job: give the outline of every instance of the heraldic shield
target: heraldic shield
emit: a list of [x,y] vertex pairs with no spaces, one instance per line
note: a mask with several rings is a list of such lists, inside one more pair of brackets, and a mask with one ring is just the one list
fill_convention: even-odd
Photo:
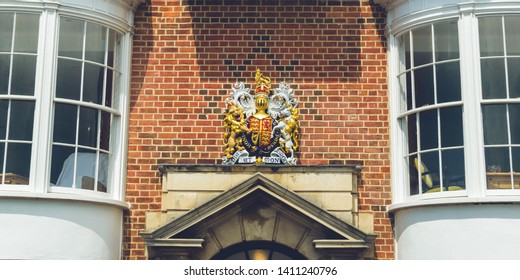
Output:
[[299,130],[297,101],[294,97],[290,86],[282,82],[278,88],[271,90],[270,77],[264,76],[258,68],[255,75],[256,85],[254,94],[250,94],[250,89],[246,88],[243,82],[236,83],[230,95],[226,100],[226,116],[224,120],[224,126],[226,130],[224,134],[224,149],[225,155],[222,159],[222,164],[296,164],[294,153],[298,148]]

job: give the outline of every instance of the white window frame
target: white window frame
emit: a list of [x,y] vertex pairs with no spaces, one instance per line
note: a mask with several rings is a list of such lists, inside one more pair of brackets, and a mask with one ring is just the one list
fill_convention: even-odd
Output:
[[[432,22],[418,27],[420,28],[430,26],[431,28],[431,39],[432,61],[428,63],[419,65],[412,65],[410,69],[406,69],[399,60],[399,70],[397,80],[406,79],[407,73],[411,73],[411,90],[415,92],[415,84],[414,73],[418,70],[425,68],[431,67],[432,71],[434,104],[415,107],[415,99],[417,95],[413,92],[411,95],[414,108],[408,109],[405,100],[401,97],[399,98],[400,102],[397,116],[398,122],[402,122],[403,130],[407,128],[408,124],[406,118],[410,116],[415,116],[418,136],[417,146],[417,150],[414,152],[403,153],[405,163],[407,162],[406,158],[410,158],[416,156],[419,162],[423,162],[421,159],[422,155],[432,152],[438,153],[436,157],[439,159],[439,165],[442,165],[442,151],[464,149],[464,146],[453,146],[445,147],[441,146],[441,132],[440,128],[441,124],[440,114],[440,110],[444,108],[463,108],[462,93],[461,94],[461,100],[438,103],[437,100],[439,95],[437,88],[436,70],[438,66],[449,63],[458,62],[460,70],[461,59],[459,58],[436,61],[435,54],[435,27],[436,22]],[[437,120],[437,125],[436,129],[438,146],[436,147],[424,150],[421,149],[420,114],[424,112],[435,112]],[[400,38],[409,32],[411,45],[410,54],[411,64],[414,64],[413,35],[412,31],[416,28],[404,32],[396,38]],[[429,193],[422,193],[422,187],[424,183],[419,173],[418,175],[418,186],[419,195],[424,195],[429,196]],[[403,152],[408,148],[407,142],[409,138],[407,131],[403,131],[405,144],[404,143]],[[444,177],[442,168],[439,168],[440,186],[443,187]],[[406,196],[410,196],[410,189],[408,172],[406,172],[407,183],[409,187],[405,191]],[[442,193],[447,191],[441,189],[440,193],[430,193],[434,196],[442,196]],[[403,56],[404,49],[401,49],[399,57]],[[454,21],[453,20],[444,20],[440,22]],[[403,93],[402,90],[398,90],[400,95]],[[457,192],[462,192],[466,190],[457,190]],[[460,54],[460,46],[459,48],[459,56]]]
[[[489,189],[487,185],[485,154],[485,147],[490,146],[496,146],[494,145],[486,145],[484,142],[484,129],[483,116],[481,113],[479,122],[481,134],[481,155],[482,159],[480,162],[480,168],[482,176],[483,187],[483,192],[488,196],[509,196],[520,195],[520,189]],[[478,106],[479,110],[484,105],[499,105],[520,104],[520,99],[513,99],[509,98],[509,85],[506,78],[506,87],[507,97],[500,99],[484,99],[480,88],[479,90],[479,99]],[[479,18],[484,17],[501,17],[502,27],[503,46],[506,50],[506,36],[503,24],[504,24],[504,17],[511,16],[520,17],[520,11],[516,11],[517,13],[511,12],[499,14],[477,13],[474,18],[477,37],[477,44],[479,43],[478,22]],[[482,57],[480,55],[480,49],[478,44],[475,53],[478,64],[478,70],[479,86],[481,83],[481,73],[480,73]],[[511,143],[511,135],[509,125],[508,128],[508,144],[497,145],[501,147],[507,147],[509,151],[512,146],[519,146]],[[505,60],[510,57],[507,53],[505,53],[499,57]],[[513,164],[511,150],[509,152],[510,167]],[[513,169],[511,169],[511,178],[513,175]],[[505,74],[507,79],[508,72],[506,70]],[[509,120],[509,111],[506,116]],[[504,64],[507,70],[507,63]],[[490,59],[487,57],[483,59]]]
[[[113,80],[116,81],[116,74],[118,75],[120,80],[123,74],[119,68],[121,62],[119,50],[114,55],[113,67],[108,65],[108,52],[104,53],[104,63],[98,63],[85,59],[86,45],[86,30],[88,23],[93,23],[92,21],[66,16],[58,15],[58,20],[57,31],[63,18],[77,19],[84,21],[83,46],[82,58],[74,58],[63,56],[56,54],[54,72],[57,73],[58,61],[60,59],[70,60],[82,63],[81,80],[80,85],[80,100],[67,99],[54,96],[51,115],[54,116],[54,112],[57,104],[63,104],[77,106],[78,119],[76,121],[76,139],[74,144],[62,143],[51,141],[51,158],[52,156],[52,147],[56,145],[63,147],[69,147],[75,149],[75,164],[77,161],[78,149],[87,149],[97,153],[96,161],[97,171],[100,170],[99,165],[100,159],[99,154],[107,152],[99,147],[99,138],[101,131],[101,117],[98,121],[97,128],[97,144],[95,148],[79,145],[77,130],[80,122],[79,115],[79,109],[86,108],[96,110],[96,114],[103,112],[109,113],[111,117],[111,126],[121,121],[122,115],[121,111],[116,109],[105,106],[107,74],[107,72],[104,73],[103,98],[101,104],[98,104],[82,101],[84,90],[83,86],[85,77],[84,72],[85,64],[96,65],[105,68],[114,72]],[[52,192],[75,193],[82,193],[89,194],[93,192],[92,190],[86,190],[76,187],[80,182],[75,182],[76,186],[67,187],[61,186],[50,186],[49,190]],[[112,185],[113,171],[114,161],[110,160],[108,170],[107,192],[103,193],[95,190],[93,195],[109,196],[114,189]],[[118,135],[111,130],[110,133],[110,145],[108,153],[110,159],[113,155],[112,150],[117,148],[121,144]],[[105,51],[107,51],[109,42],[108,38],[109,34],[108,30],[115,30],[105,25],[99,24],[107,28]],[[115,97],[120,86],[115,82],[112,86],[112,93]],[[94,182],[98,181],[99,172],[96,172]],[[123,37],[123,34],[118,32],[121,41]],[[74,175],[77,170],[76,163],[74,166]],[[120,104],[114,104],[112,107],[120,107]],[[56,40],[59,41],[59,33]],[[72,177],[76,179],[77,175]],[[54,124],[50,126],[54,128]],[[117,98],[114,102],[117,103]]]
[[[40,100],[40,89],[38,86],[38,78],[42,70],[41,67],[42,67],[39,55],[41,48],[40,42],[42,35],[40,30],[38,34],[38,43],[35,54],[29,54],[21,53],[24,55],[30,55],[36,57],[35,81],[34,96],[11,95],[12,75],[13,58],[16,53],[14,50],[16,27],[16,17],[20,14],[25,14],[40,15],[39,27],[41,31],[42,22],[41,17],[41,12],[28,10],[0,10],[0,13],[14,13],[13,35],[12,33],[13,39],[9,53],[11,58],[9,73],[9,79],[8,94],[0,96],[0,99],[9,101],[18,100],[34,101],[35,106],[34,117],[36,119],[38,109]],[[31,144],[31,159],[30,166],[29,183],[26,185],[22,185],[2,184],[4,180],[3,175],[0,181],[0,190],[15,191],[30,191],[35,182],[36,165],[35,158],[35,152],[37,151],[35,138],[38,128],[35,119],[33,122],[33,136],[31,141],[23,141],[23,142]],[[5,170],[6,164],[6,156],[4,153],[4,157],[0,159],[3,163],[2,165]],[[7,117],[7,126],[9,126],[10,116],[9,109]],[[5,143],[13,142],[6,138]],[[0,169],[0,174],[4,174],[4,171]],[[20,141],[13,141],[18,143],[22,142]]]

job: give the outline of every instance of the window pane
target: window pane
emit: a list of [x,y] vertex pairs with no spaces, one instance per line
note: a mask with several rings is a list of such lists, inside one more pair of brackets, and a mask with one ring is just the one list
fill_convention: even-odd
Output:
[[11,94],[18,95],[34,95],[35,80],[36,68],[36,56],[28,55],[14,55],[13,58],[12,81],[11,82]]
[[[513,168],[513,172],[518,173],[520,173],[520,147],[513,147],[512,150]],[[515,180],[516,182],[516,179]]]
[[490,147],[485,149],[486,172],[510,172],[509,151],[509,147]]
[[23,101],[11,100],[11,113],[9,129],[9,140],[21,140],[32,141],[33,130],[34,116],[34,111],[35,105],[33,101]]
[[433,72],[433,66],[428,67],[422,68],[415,71],[415,88],[416,108],[427,105],[434,105],[434,95]]
[[88,22],[87,25],[86,37],[85,54],[85,59],[91,61],[97,62],[103,64],[105,63],[106,36],[106,28],[97,24],[92,23]]
[[52,155],[51,178],[51,183],[57,185],[71,187],[72,185],[72,181],[68,181],[68,185],[65,185],[65,179],[67,170],[70,170],[70,159],[67,163],[67,166],[65,166],[65,162],[69,157],[75,153],[75,149],[71,147],[67,147],[55,145],[53,145]]
[[455,149],[451,150],[446,150],[442,151],[443,173],[443,190],[453,191],[463,189],[465,188],[465,180],[464,157],[464,153],[463,149]]
[[[0,140],[6,140],[7,122],[7,118],[9,102],[8,100],[0,100]],[[3,156],[0,160],[1,161],[3,162]]]
[[505,18],[505,29],[506,43],[507,55],[520,55],[520,35],[518,29],[520,26],[520,16],[510,16]]
[[423,193],[428,191],[432,192],[432,189],[439,187],[440,183],[439,172],[439,155],[438,151],[433,152],[422,153],[420,162],[422,162],[422,168],[420,163],[417,168],[420,168],[422,175],[421,174],[422,183],[422,187]]
[[75,144],[76,140],[76,134],[77,112],[77,106],[57,103],[55,105],[54,128],[53,141],[61,143]]
[[[108,170],[104,167],[107,166],[107,158],[105,154],[98,155],[94,150],[79,149],[77,154],[73,149],[65,147],[54,146],[53,153],[53,180],[57,175],[56,185],[66,187],[72,187],[90,190],[96,190],[106,192],[107,175],[105,171],[100,171],[97,166],[103,166],[102,170]],[[96,182],[96,176],[98,180]]]
[[410,195],[414,195],[419,194],[419,193],[418,171],[416,162],[418,163],[416,155],[412,155],[414,156],[409,157],[408,168],[409,171]]
[[109,151],[110,139],[111,116],[111,115],[112,114],[102,111],[101,114],[101,127],[100,144],[100,148]]
[[9,87],[10,67],[11,56],[7,54],[0,54],[0,94],[7,94],[8,92]]
[[[0,172],[4,173],[3,172],[5,153],[5,144],[4,142],[0,142]],[[3,183],[3,178],[0,178],[0,183]]]
[[107,83],[107,87],[110,85],[110,90],[107,88],[105,106],[110,107],[111,107],[116,110],[120,110],[121,98],[121,88],[120,90],[121,82],[121,77],[122,77],[121,73],[113,72],[113,77],[110,82]]
[[83,50],[84,21],[82,21],[66,18],[61,18],[60,21],[59,44],[58,55],[63,56],[81,59]]
[[499,56],[504,55],[503,46],[502,17],[483,17],[479,19],[479,27],[480,49],[480,53],[482,57],[489,56]]
[[407,117],[408,140],[408,151],[409,153],[413,153],[417,151],[417,126],[416,119],[417,119],[415,114],[414,114]]
[[432,61],[432,35],[431,26],[427,26],[413,31],[413,46],[414,62],[414,66],[417,66],[433,62]]
[[11,51],[12,43],[12,36],[13,28],[14,14],[10,13],[0,13],[0,52],[9,52]]
[[[115,73],[111,70],[107,69],[106,89],[105,98],[105,106],[110,107],[112,107],[113,87],[113,83],[114,79],[113,74]],[[118,76],[118,74],[115,75]]]
[[436,61],[441,61],[451,59],[455,59],[459,57],[458,31],[457,22],[445,22],[434,25],[435,41],[435,49]]
[[103,97],[104,75],[104,69],[106,68],[100,66],[91,64],[89,63],[85,63],[84,75],[83,94],[83,101],[90,102],[98,104],[102,104]]
[[451,107],[447,108],[440,108],[441,132],[441,146],[444,147],[463,146],[463,135],[462,112],[462,107]]
[[40,17],[39,15],[25,14],[16,14],[16,24],[14,52],[35,53],[37,52],[38,39],[39,21]]
[[460,68],[458,60],[457,62],[446,63],[442,64],[436,65],[436,74],[437,96],[437,102],[439,103],[455,101],[461,101],[461,87]]
[[509,152],[509,148],[505,147],[501,147],[497,148],[485,148],[486,165],[487,187],[490,189],[511,189],[511,180]]
[[401,36],[400,40],[400,47],[401,51],[399,52],[400,56],[399,58],[400,60],[400,70],[401,72],[407,69],[411,69],[410,52],[410,35],[408,32]]
[[426,150],[436,148],[438,148],[438,127],[437,110],[428,110],[430,111],[421,112],[419,116],[420,124],[420,136],[421,150]]
[[6,173],[10,173],[21,176],[28,179],[30,174],[31,150],[31,144],[19,143],[8,143],[7,149],[6,166]]
[[506,89],[505,72],[504,59],[500,58],[494,59],[485,59],[481,60],[481,68],[482,90],[482,94],[484,99],[506,98]]
[[511,143],[514,144],[520,144],[520,104],[510,104],[509,107],[509,119],[510,123]]
[[414,108],[413,100],[414,100],[412,96],[413,96],[412,83],[411,72],[407,72],[406,75],[406,93],[407,105],[407,109],[410,110]]
[[99,163],[98,176],[98,180],[99,184],[97,184],[97,191],[107,192],[108,182],[108,169],[109,167],[108,154],[104,153],[99,153]]
[[119,39],[119,34],[112,30],[109,31],[108,48],[108,58],[107,65],[110,67],[114,67],[114,63],[115,57],[114,58],[115,53],[116,43]]
[[82,63],[78,61],[74,61],[65,59],[59,59],[58,61],[57,80],[56,97],[76,100],[80,100],[81,80],[81,75],[82,71],[81,67]]
[[499,144],[508,144],[507,129],[506,105],[483,105],[482,108],[484,128],[484,141],[486,145]]
[[509,93],[509,97],[512,98],[516,98],[520,97],[520,58],[516,57],[514,58],[509,58],[507,59],[508,69],[508,77]]
[[79,145],[82,145],[92,147],[97,147],[97,136],[98,128],[97,130],[98,111],[94,109],[82,107],[81,106],[80,111],[79,130],[78,141]]

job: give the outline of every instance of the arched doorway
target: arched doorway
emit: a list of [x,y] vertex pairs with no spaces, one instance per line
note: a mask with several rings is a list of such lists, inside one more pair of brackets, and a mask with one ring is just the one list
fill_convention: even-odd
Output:
[[233,245],[221,251],[211,258],[215,260],[305,260],[305,257],[294,249],[278,243],[265,241],[251,241],[249,242],[244,242]]
[[235,259],[239,260],[256,259],[310,259],[314,260],[333,259],[351,259],[370,258],[375,236],[367,234],[301,197],[283,186],[259,173],[202,205],[150,232],[142,233],[148,247],[149,257],[153,259],[197,259],[201,260],[216,259]]

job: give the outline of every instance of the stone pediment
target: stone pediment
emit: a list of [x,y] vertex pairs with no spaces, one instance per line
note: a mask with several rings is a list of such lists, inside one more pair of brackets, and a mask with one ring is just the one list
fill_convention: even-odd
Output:
[[296,251],[308,259],[338,258],[343,259],[370,258],[375,237],[340,219],[305,199],[286,187],[268,178],[261,173],[256,173],[248,179],[229,189],[205,203],[170,221],[152,230],[147,230],[141,234],[146,242],[151,258],[202,259],[210,259],[226,248],[243,242],[262,241],[275,242]]

